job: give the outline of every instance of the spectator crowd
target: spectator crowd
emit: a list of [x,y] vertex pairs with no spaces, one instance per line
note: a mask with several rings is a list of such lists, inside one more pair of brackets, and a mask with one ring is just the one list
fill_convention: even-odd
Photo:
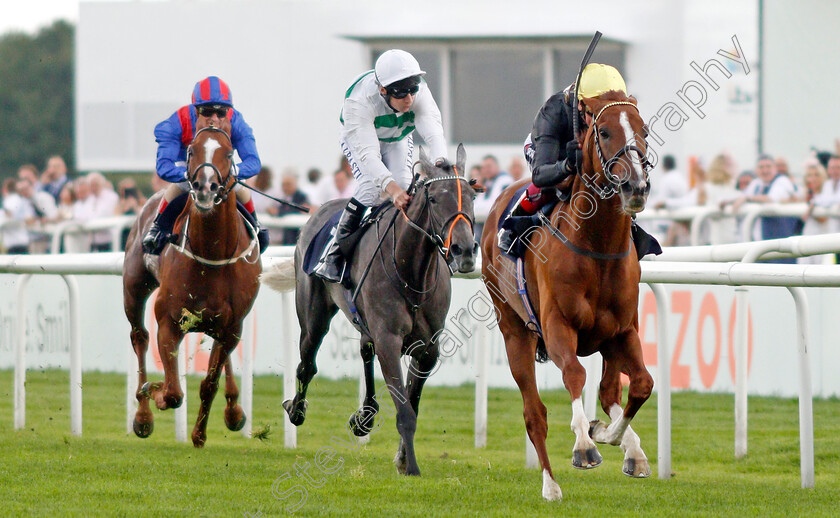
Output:
[[[840,144],[834,153],[816,153],[792,173],[787,160],[767,154],[760,155],[752,168],[739,172],[732,158],[725,153],[714,156],[706,166],[702,159],[691,157],[683,169],[671,155],[664,156],[652,174],[652,187],[648,208],[675,210],[688,207],[708,206],[721,210],[731,217],[711,219],[702,231],[706,242],[717,244],[741,241],[840,232],[840,218],[824,216],[818,208],[840,208]],[[43,253],[49,249],[52,235],[62,222],[86,223],[95,220],[138,214],[148,198],[133,178],[126,176],[115,185],[99,172],[75,175],[71,180],[65,161],[59,155],[47,159],[43,172],[31,164],[19,166],[16,176],[2,181],[2,209],[0,213],[0,252],[10,254]],[[257,212],[276,217],[300,213],[281,201],[316,209],[330,200],[350,197],[354,190],[354,178],[346,159],[342,158],[337,169],[327,176],[315,167],[301,176],[296,168],[284,168],[276,181],[269,167],[263,167],[258,174],[247,181],[250,186],[271,196],[253,196]],[[531,175],[523,158],[514,157],[504,170],[495,156],[488,154],[469,169],[469,177],[477,179],[487,189],[475,198],[476,236],[481,237],[482,223],[503,190],[515,182]],[[799,217],[766,216],[752,229],[738,228],[745,204],[804,203],[807,208]],[[94,232],[68,234],[65,238],[65,249],[97,252],[115,250],[113,232],[105,228]],[[666,219],[642,222],[668,247],[689,244],[689,224]],[[294,245],[300,230],[291,228],[271,228],[271,244]],[[804,263],[835,262],[834,255],[799,259]],[[157,191],[166,186],[153,172],[150,191]],[[129,230],[127,224],[122,232],[122,249]]]

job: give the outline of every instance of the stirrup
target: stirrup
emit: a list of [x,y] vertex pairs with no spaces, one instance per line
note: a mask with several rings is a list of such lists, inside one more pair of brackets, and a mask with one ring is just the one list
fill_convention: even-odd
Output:
[[149,230],[145,235],[142,242],[142,247],[145,253],[152,255],[159,255],[169,239],[169,234],[160,229],[160,228],[157,224],[153,224]]
[[513,236],[513,231],[509,229],[501,228],[497,234],[497,245],[501,251],[507,254],[510,254],[518,238]]

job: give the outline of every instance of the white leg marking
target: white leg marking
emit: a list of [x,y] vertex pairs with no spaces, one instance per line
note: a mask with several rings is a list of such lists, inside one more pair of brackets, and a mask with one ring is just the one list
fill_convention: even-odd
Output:
[[629,420],[623,416],[623,411],[618,404],[614,404],[610,409],[610,413],[611,423],[608,427],[600,426],[595,429],[593,434],[593,438],[596,442],[614,445],[620,445],[626,430],[629,425]]
[[[637,145],[636,136],[631,127],[629,121],[626,111],[622,110],[619,121],[624,130],[626,139],[625,140],[627,145]],[[644,180],[644,173],[641,167],[641,158],[637,152],[632,150],[627,153],[636,173],[642,180],[640,184],[640,188],[643,189],[647,186]]]
[[573,414],[570,426],[572,431],[576,434],[576,439],[573,451],[586,451],[596,447],[592,439],[589,435],[589,421],[586,416],[581,398],[577,398],[572,403],[572,408]]
[[553,501],[560,501],[562,498],[562,492],[560,487],[552,477],[547,470],[543,470],[543,482],[542,495],[546,500]]
[[[625,455],[624,456],[625,461],[633,460],[632,468],[636,473],[625,472],[625,474],[637,477],[646,477],[650,475],[650,468],[647,457],[641,447],[640,438],[632,429],[628,424],[621,441],[620,446]],[[623,410],[618,404],[614,404],[610,409],[609,413],[612,421],[623,420]]]

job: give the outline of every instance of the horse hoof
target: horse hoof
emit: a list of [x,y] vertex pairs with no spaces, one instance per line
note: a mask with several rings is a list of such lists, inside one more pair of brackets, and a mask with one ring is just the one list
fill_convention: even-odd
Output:
[[407,466],[405,454],[401,454],[399,450],[394,459],[394,463],[396,467],[398,474],[403,475],[407,475]]
[[305,418],[306,410],[308,406],[308,401],[304,400],[296,405],[292,400],[287,400],[283,402],[283,406],[287,413],[292,424],[299,427],[304,422]]
[[246,416],[242,410],[238,408],[239,419],[235,421],[235,416],[237,413],[237,408],[230,412],[225,411],[225,423],[227,428],[232,431],[241,431],[245,424],[247,420]]
[[147,381],[139,388],[138,395],[143,397],[150,398],[152,390],[156,390],[160,388],[158,385]]
[[542,494],[543,498],[549,501],[560,501],[562,498],[562,492],[560,487],[552,477],[547,470],[543,470],[543,483]]
[[363,437],[369,435],[372,430],[372,424],[374,416],[372,413],[364,417],[360,417],[359,412],[355,412],[351,416],[348,422],[348,425],[353,433],[357,437]]
[[155,422],[151,421],[144,423],[139,422],[136,417],[133,422],[133,430],[136,436],[140,438],[145,438],[149,437],[152,433],[154,428],[154,423]]
[[197,448],[203,448],[205,444],[206,440],[206,437],[198,437],[194,436],[192,439],[194,447]]
[[600,466],[602,462],[602,457],[597,448],[593,448],[583,451],[574,451],[573,454],[572,464],[574,468],[581,469],[591,469]]
[[651,474],[651,469],[649,463],[645,459],[638,461],[635,459],[629,458],[631,459],[625,459],[622,471],[625,475],[635,478],[648,478]]

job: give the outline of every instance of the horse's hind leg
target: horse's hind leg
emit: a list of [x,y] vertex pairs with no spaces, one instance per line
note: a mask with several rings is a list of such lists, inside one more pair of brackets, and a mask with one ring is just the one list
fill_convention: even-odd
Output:
[[564,383],[572,399],[572,418],[570,426],[576,437],[573,452],[572,464],[574,468],[583,469],[595,468],[602,463],[602,457],[590,435],[590,424],[585,414],[581,397],[586,378],[586,371],[577,358],[577,332],[569,326],[557,319],[549,319],[545,327],[547,352],[550,358],[562,371]]
[[339,308],[331,302],[323,281],[311,279],[308,285],[308,291],[306,285],[298,287],[296,291],[296,304],[298,318],[301,330],[300,343],[300,362],[297,368],[297,390],[294,399],[283,401],[283,406],[289,416],[290,421],[297,427],[304,422],[307,408],[306,395],[309,383],[317,372],[315,360],[320,346],[324,336],[328,330],[330,321]]
[[369,435],[373,429],[373,421],[379,409],[379,405],[375,397],[374,368],[373,362],[375,354],[374,344],[369,337],[364,336],[361,338],[360,351],[363,362],[363,367],[365,379],[365,397],[360,408],[351,415],[348,424],[355,436],[362,437]]
[[[225,395],[227,403],[224,414],[225,423],[228,429],[232,431],[238,431],[242,429],[246,422],[246,416],[241,406],[238,404],[239,390],[236,384],[231,361],[229,354],[224,364],[226,380],[225,387]],[[243,343],[244,348],[247,345]]]
[[[623,473],[630,476],[642,478],[650,476],[651,470],[648,460],[641,446],[639,437],[630,426],[630,421],[644,401],[649,397],[652,386],[652,379],[642,363],[640,372],[637,367],[632,369],[627,368],[627,359],[633,356],[616,352],[622,348],[606,348],[601,351],[604,356],[604,369],[599,394],[602,409],[610,416],[611,422],[609,426],[599,421],[595,421],[591,424],[590,433],[597,442],[619,445],[624,453]],[[630,394],[627,409],[621,408],[621,388],[620,375],[623,370],[631,377]],[[631,403],[634,399],[637,405],[632,415],[628,416]],[[641,353],[638,358],[641,362]]]
[[[407,375],[407,389],[409,402],[417,417],[419,417],[419,403],[424,385],[426,381],[433,371],[438,359],[439,353],[437,346],[432,343],[427,349],[426,344],[419,342],[418,344],[424,349],[423,352],[412,357]],[[398,467],[405,466],[406,452],[405,444],[401,440],[395,461]]]

